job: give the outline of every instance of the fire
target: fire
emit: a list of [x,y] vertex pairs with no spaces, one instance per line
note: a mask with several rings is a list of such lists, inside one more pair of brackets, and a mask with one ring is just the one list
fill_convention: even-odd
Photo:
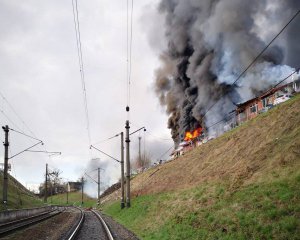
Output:
[[188,131],[185,133],[185,136],[184,141],[190,141],[194,139],[195,138],[196,138],[201,135],[202,129],[203,128],[198,128],[193,131],[192,132]]

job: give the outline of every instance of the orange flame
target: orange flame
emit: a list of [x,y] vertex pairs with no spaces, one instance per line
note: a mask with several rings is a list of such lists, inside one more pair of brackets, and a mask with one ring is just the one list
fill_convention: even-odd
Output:
[[201,135],[202,129],[203,128],[199,128],[195,129],[193,132],[187,131],[185,134],[184,142],[185,141],[190,141],[196,138]]

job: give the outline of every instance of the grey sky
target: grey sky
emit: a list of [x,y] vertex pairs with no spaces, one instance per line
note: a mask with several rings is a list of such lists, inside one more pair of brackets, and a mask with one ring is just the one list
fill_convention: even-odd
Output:
[[[25,153],[13,159],[13,169],[18,179],[29,186],[42,182],[46,161],[52,167],[56,167],[63,171],[62,176],[69,179],[76,180],[87,165],[91,157],[101,157],[101,164],[107,168],[106,172],[110,185],[119,178],[119,166],[102,155],[89,150],[76,46],[71,0],[65,1],[54,0],[48,1],[36,1],[0,0],[0,90],[21,117],[38,138],[43,140],[48,151],[61,151],[63,155],[49,158],[46,154]],[[86,1],[78,0],[82,46],[90,121],[92,143],[97,142],[124,130],[126,115],[125,109],[126,103],[126,1]],[[160,40],[161,33],[155,25],[156,36],[149,41],[148,34],[153,29],[157,0],[135,1],[133,24],[132,77],[131,96],[131,131],[145,125],[149,131],[146,135],[146,150],[156,159],[172,145],[172,141],[160,140],[156,137],[171,138],[167,127],[167,119],[153,92],[153,79],[154,71],[159,65],[158,54],[149,43],[159,49],[163,44]],[[0,97],[0,108],[15,124],[10,123],[0,112],[1,125],[6,125],[29,133],[24,125],[15,115],[4,100]],[[16,153],[33,143],[23,136],[11,132],[11,154]],[[119,157],[119,140],[115,139],[110,142],[96,145],[114,156]],[[132,158],[137,152],[137,135],[132,138]],[[0,160],[3,161],[3,147],[0,147]],[[0,138],[4,139],[3,131],[0,131]]]

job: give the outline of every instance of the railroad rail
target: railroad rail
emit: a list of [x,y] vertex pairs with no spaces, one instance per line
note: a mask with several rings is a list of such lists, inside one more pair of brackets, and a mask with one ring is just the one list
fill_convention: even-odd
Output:
[[100,221],[102,224],[106,232],[106,234],[109,240],[114,240],[114,238],[110,230],[105,222],[99,213],[93,210],[91,210],[96,216]]
[[65,208],[63,207],[57,207],[59,208],[46,212],[44,212],[40,214],[18,220],[13,221],[6,223],[0,224],[0,237],[2,237],[10,234],[24,228],[31,226],[48,219],[57,215],[65,211]]
[[71,231],[69,237],[65,238],[68,240],[72,240],[75,239],[80,229],[81,228],[84,221],[84,217],[85,217],[83,210],[77,207],[73,207],[76,208],[80,211],[80,215],[79,220],[75,225],[73,229]]
[[89,233],[88,229],[83,229],[87,226],[84,226],[84,222],[87,219],[85,215],[87,214],[90,219],[91,215],[91,213],[95,216],[93,217],[99,220],[99,224],[103,227],[103,232],[100,233],[105,236],[107,240],[114,240],[114,238],[109,228],[99,213],[93,210],[89,211],[92,213],[86,212],[86,213],[81,209],[77,208],[80,210],[81,214],[78,221],[77,222],[73,228],[73,229],[69,235],[69,237],[65,238],[68,240],[81,239],[82,236],[84,236],[86,240],[88,236],[85,235],[84,231],[86,231],[88,235],[90,232]]

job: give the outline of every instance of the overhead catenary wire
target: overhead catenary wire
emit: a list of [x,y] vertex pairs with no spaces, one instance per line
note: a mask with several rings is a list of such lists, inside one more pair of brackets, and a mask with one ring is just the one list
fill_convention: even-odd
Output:
[[[232,86],[236,84],[241,78],[254,64],[263,54],[269,47],[281,34],[288,26],[298,15],[300,12],[300,8],[286,24],[276,35],[262,50],[252,61],[238,76],[235,81],[231,84]],[[202,120],[208,112],[222,99],[220,98],[212,104],[206,111],[202,116]]]
[[75,30],[78,59],[79,65],[80,74],[82,89],[83,97],[83,101],[85,113],[86,123],[86,129],[87,129],[89,145],[91,145],[91,138],[90,125],[88,108],[87,95],[85,79],[84,65],[83,62],[82,46],[81,42],[80,25],[79,19],[78,8],[77,0],[72,0],[73,17]]
[[129,111],[131,103],[131,91],[132,71],[132,55],[133,35],[133,16],[134,2],[135,1],[131,0],[130,22],[129,24],[129,0],[127,0],[127,13],[126,36],[127,37],[126,42],[126,61],[127,65],[126,70],[127,68],[126,79],[127,99],[126,98],[127,104],[127,109],[128,119],[129,117]]

